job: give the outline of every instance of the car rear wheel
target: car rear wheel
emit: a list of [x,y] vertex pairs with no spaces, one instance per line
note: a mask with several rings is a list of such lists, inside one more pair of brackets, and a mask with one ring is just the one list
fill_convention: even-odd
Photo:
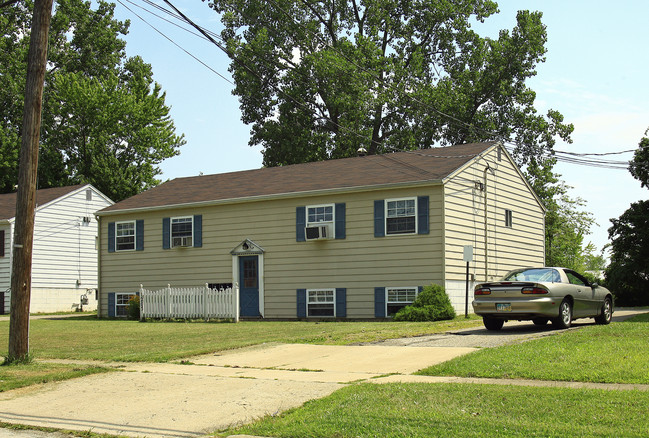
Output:
[[540,326],[545,326],[548,322],[548,318],[534,318],[532,321],[535,325]]
[[496,331],[501,329],[504,325],[504,321],[505,320],[488,317],[484,316],[486,317],[483,317],[483,323],[486,329],[488,330],[492,330]]
[[607,297],[602,305],[601,314],[594,318],[596,323],[599,324],[605,325],[610,323],[612,319],[612,314],[613,312],[611,299]]
[[552,319],[553,326],[559,329],[565,329],[570,327],[572,320],[572,306],[570,302],[565,300],[560,304],[559,311],[559,317]]

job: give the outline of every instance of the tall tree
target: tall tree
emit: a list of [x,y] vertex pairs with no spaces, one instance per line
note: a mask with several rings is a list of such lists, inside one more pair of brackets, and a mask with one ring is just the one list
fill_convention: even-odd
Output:
[[[617,219],[611,219],[612,225],[608,230],[611,241],[611,261],[606,271],[606,279],[611,290],[615,293],[618,304],[623,305],[649,305],[649,200],[642,200],[634,203]],[[631,174],[641,182],[642,187],[649,188],[649,138],[644,137],[640,142],[629,168]]]
[[[125,43],[120,37],[128,32],[129,23],[115,20],[113,14],[115,5],[101,0],[92,7],[88,0],[57,0],[49,35],[49,58],[43,101],[43,117],[38,186],[42,188],[80,183],[91,183],[117,201],[158,184],[159,164],[165,159],[178,154],[178,150],[185,142],[182,135],[177,135],[160,85],[154,82],[151,67],[139,58],[126,58]],[[23,94],[14,87],[11,78],[24,76],[26,45],[30,38],[24,24],[31,18],[32,2],[28,0],[0,10],[0,24],[4,27],[0,43],[6,50],[1,56],[12,62],[0,65],[0,85],[8,84],[0,92],[0,100],[8,110],[0,115],[0,192],[10,192],[16,183],[17,141],[20,131],[16,122],[23,114],[19,107]]]
[[239,96],[243,122],[251,125],[250,144],[263,146],[264,164],[270,166],[351,156],[362,146],[371,154],[501,138],[510,139],[518,144],[515,155],[519,164],[527,164],[531,156],[541,160],[554,144],[557,136],[568,140],[573,126],[564,124],[562,114],[552,110],[542,117],[534,108],[535,93],[527,87],[526,80],[535,75],[536,65],[544,60],[546,32],[539,12],[519,11],[516,25],[511,31],[502,30],[497,39],[483,38],[470,27],[473,22],[482,21],[497,12],[497,4],[489,0],[364,0],[326,1],[304,0],[210,0],[212,7],[221,14],[224,27],[222,34],[232,61],[230,68],[235,81],[233,93]]

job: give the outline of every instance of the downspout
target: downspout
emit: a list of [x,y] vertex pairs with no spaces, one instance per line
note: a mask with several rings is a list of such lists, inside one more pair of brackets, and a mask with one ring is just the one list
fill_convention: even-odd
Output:
[[484,234],[485,268],[485,281],[488,281],[488,223],[488,202],[487,179],[487,172],[490,171],[494,174],[494,169],[491,168],[488,162],[483,172],[484,186]]

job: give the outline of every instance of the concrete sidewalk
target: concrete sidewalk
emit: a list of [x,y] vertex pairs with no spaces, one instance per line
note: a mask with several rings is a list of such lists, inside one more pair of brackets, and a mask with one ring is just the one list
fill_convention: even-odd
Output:
[[0,393],[0,421],[37,426],[135,436],[162,437],[178,437],[199,436],[236,424],[247,422],[266,415],[274,415],[313,399],[323,397],[349,383],[372,379],[392,373],[409,373],[469,352],[474,348],[350,346],[321,346],[294,344],[277,344],[245,349],[214,355],[202,356],[191,360],[191,364],[126,363],[113,365],[123,372],[103,374]]

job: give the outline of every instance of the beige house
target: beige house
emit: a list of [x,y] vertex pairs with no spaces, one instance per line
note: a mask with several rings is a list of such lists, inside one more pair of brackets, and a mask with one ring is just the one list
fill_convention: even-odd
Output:
[[178,287],[238,283],[240,287],[241,316],[271,318],[385,318],[413,301],[421,287],[433,283],[444,285],[457,311],[464,312],[466,277],[465,247],[473,249],[469,269],[471,282],[497,278],[515,267],[544,264],[544,208],[507,152],[499,143],[477,143],[407,152],[344,159],[246,171],[175,179],[99,211],[100,316],[123,316],[128,296],[137,292],[141,283],[150,290],[171,284]]

